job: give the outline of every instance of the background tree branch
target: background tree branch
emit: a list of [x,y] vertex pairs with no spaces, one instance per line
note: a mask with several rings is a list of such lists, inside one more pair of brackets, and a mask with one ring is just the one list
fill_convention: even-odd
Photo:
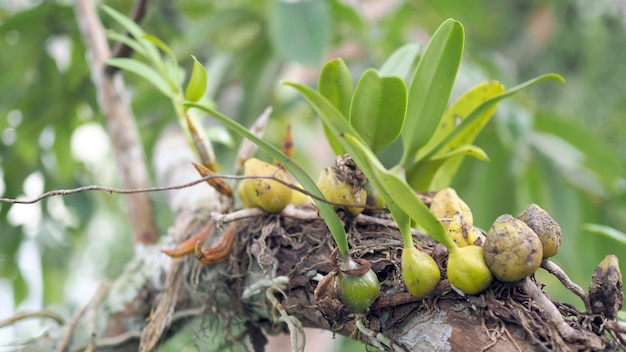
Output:
[[[112,56],[104,33],[104,29],[96,12],[93,1],[85,0],[76,0],[75,5],[76,18],[86,46],[88,50],[87,60],[91,67],[91,76],[95,87],[99,105],[106,118],[108,131],[113,145],[121,184],[125,188],[141,188],[150,185],[144,153],[138,134],[137,129],[129,104],[122,77],[119,73],[107,74],[105,61]],[[151,202],[148,194],[133,194],[125,196],[126,204],[133,231],[134,240],[136,244],[148,244],[157,242],[157,229],[154,221]]]

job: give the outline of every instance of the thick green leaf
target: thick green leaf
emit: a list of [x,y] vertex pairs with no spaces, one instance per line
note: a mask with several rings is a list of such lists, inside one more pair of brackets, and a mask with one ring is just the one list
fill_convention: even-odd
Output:
[[421,47],[421,43],[409,43],[395,50],[383,64],[380,68],[379,71],[382,76],[395,76],[399,77],[408,84],[409,75],[418,60]]
[[[451,161],[455,161],[468,155],[483,161],[488,161],[489,159],[486,153],[479,147],[472,145],[465,145],[436,157],[413,164],[406,172],[407,183],[415,190],[424,192],[429,191],[435,191],[448,186],[451,179],[446,177],[444,182],[441,175],[442,168],[448,165]],[[445,181],[446,183],[442,185]]]
[[[462,94],[445,112],[433,136],[425,146],[419,151],[417,160],[421,160],[419,156],[427,153],[452,131],[457,126],[475,109],[482,103],[488,99],[503,93],[505,90],[503,85],[496,81],[490,81],[481,83]],[[488,122],[495,111],[497,103],[481,115],[468,130],[453,140],[450,144],[443,146],[438,154],[456,148],[461,145],[472,144],[479,133]]]
[[473,130],[476,122],[478,120],[496,104],[500,101],[536,84],[548,80],[553,80],[561,82],[564,82],[563,77],[557,74],[545,74],[522,83],[503,93],[489,99],[483,102],[470,113],[465,119],[434,147],[419,159],[423,160],[427,160],[437,153],[446,146],[450,145],[452,141],[456,140],[457,136],[464,135],[469,129]]
[[462,55],[464,40],[464,31],[461,23],[449,18],[439,27],[431,39],[417,66],[409,88],[408,104],[405,125],[402,135],[404,147],[404,152],[401,163],[406,167],[410,165],[419,149],[425,145],[432,136],[441,119],[449,98]]
[[[461,163],[466,155],[473,155],[466,153],[456,153],[450,156],[450,151],[468,147],[472,144],[477,136],[491,118],[498,104],[495,104],[481,114],[467,130],[451,140],[446,145],[438,146],[441,141],[448,135],[476,108],[485,101],[504,92],[504,87],[496,81],[482,83],[467,91],[452,104],[446,111],[435,133],[428,143],[419,151],[416,162],[406,169],[406,179],[414,189],[421,191],[437,190],[449,186]],[[433,156],[426,160],[421,157],[437,146],[441,149]],[[481,160],[486,160],[486,156]]]
[[[277,148],[263,139],[256,136],[237,122],[229,118],[206,105],[192,102],[184,102],[185,108],[196,108],[218,119],[228,127],[241,136],[251,141],[285,167],[303,187],[314,196],[324,199],[324,197],[314,181],[309,177],[307,173]],[[349,249],[345,229],[341,221],[333,208],[325,202],[313,199],[320,213],[327,225],[342,255],[347,255]]]
[[172,89],[168,83],[156,70],[144,63],[130,58],[113,58],[107,60],[106,64],[117,67],[130,72],[135,73],[154,85],[158,89],[165,95],[168,97],[172,97]]
[[305,64],[316,65],[320,63],[332,38],[332,25],[330,11],[327,1],[296,1],[274,0],[271,10],[271,19],[269,23],[269,30],[270,38],[276,50],[288,59]]
[[406,109],[406,88],[403,81],[398,77],[380,77],[375,70],[369,69],[362,76],[355,90],[352,102],[349,121],[363,139],[369,148],[376,153],[393,142],[400,134],[404,121]]
[[[353,87],[351,75],[348,68],[345,63],[340,57],[327,62],[321,70],[318,82],[318,91],[330,101],[343,115],[346,120],[350,114],[350,109],[353,92]],[[345,153],[341,145],[334,135],[330,132],[325,124],[323,124],[326,137],[333,151],[338,155]]]
[[202,98],[206,90],[207,82],[207,75],[205,70],[203,66],[198,62],[196,58],[192,55],[194,63],[191,76],[185,92],[185,99],[189,101],[196,102]]
[[[301,93],[328,126],[335,136],[344,136],[339,139],[344,147],[350,154],[369,180],[379,192],[391,210],[400,209],[421,226],[436,240],[447,246],[453,246],[443,227],[426,206],[417,196],[410,187],[395,175],[385,169],[373,153],[369,151],[352,126],[344,119],[342,115],[324,96],[308,87],[297,83],[285,82]],[[402,220],[402,214],[397,214],[399,222]],[[352,142],[348,142],[346,136],[350,138]],[[357,148],[354,141],[358,142]]]
[[318,82],[318,91],[324,96],[345,116],[349,116],[353,91],[353,87],[351,75],[347,66],[341,58],[337,58],[327,62],[322,68]]

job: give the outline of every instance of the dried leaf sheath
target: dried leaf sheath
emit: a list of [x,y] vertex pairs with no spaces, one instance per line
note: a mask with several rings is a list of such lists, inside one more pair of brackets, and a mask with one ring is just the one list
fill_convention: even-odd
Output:
[[162,249],[162,252],[167,255],[174,258],[182,257],[189,254],[193,253],[198,243],[203,244],[208,236],[212,234],[215,228],[215,221],[209,221],[201,230],[183,242],[179,243],[174,249]]
[[201,264],[206,265],[217,263],[227,259],[235,242],[236,228],[234,221],[220,239],[216,246],[202,249],[200,247],[200,243],[196,243],[195,250],[195,254],[196,258]]
[[[221,178],[216,177],[207,180],[207,183],[213,187],[217,191],[221,194],[227,196],[232,197],[233,192],[231,186],[227,183]],[[199,174],[203,177],[212,176],[216,174],[205,166],[196,162],[191,161],[194,167],[195,167]]]

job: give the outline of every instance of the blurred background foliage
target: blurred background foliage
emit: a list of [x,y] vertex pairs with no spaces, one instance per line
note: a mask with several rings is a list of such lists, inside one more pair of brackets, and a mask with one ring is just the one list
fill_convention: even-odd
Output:
[[[497,79],[508,87],[542,73],[553,72],[565,76],[567,84],[543,83],[503,103],[476,143],[490,155],[490,163],[467,159],[452,184],[472,208],[477,225],[487,229],[497,216],[504,213],[518,214],[531,201],[548,210],[564,229],[564,246],[554,259],[580,286],[587,287],[596,264],[607,254],[626,254],[625,242],[584,230],[584,224],[595,223],[626,232],[626,200],[624,173],[626,150],[624,123],[626,116],[626,6],[625,1],[466,1],[322,0],[293,2],[270,0],[201,1],[197,0],[151,1],[141,27],[170,45],[184,67],[191,68],[191,53],[205,63],[209,78],[209,97],[217,102],[219,110],[247,125],[268,105],[274,106],[274,117],[265,136],[278,142],[287,123],[292,123],[297,145],[295,157],[314,175],[332,160],[316,116],[296,94],[278,83],[285,78],[313,84],[324,60],[341,55],[357,78],[366,67],[378,67],[393,50],[408,42],[425,42],[442,21],[450,16],[462,21],[466,31],[466,51],[453,96],[484,80]],[[0,197],[37,197],[41,192],[90,184],[117,185],[117,172],[89,73],[89,67],[71,1],[6,1],[0,5]],[[76,305],[85,304],[101,280],[115,278],[132,254],[132,238],[121,196],[92,193],[47,199],[35,205],[0,205],[0,320],[19,310],[52,307],[69,317]],[[130,74],[125,75],[147,159],[151,162],[154,143],[164,128],[176,123],[171,104],[146,82]],[[225,173],[232,169],[234,137],[210,122],[206,125]],[[580,301],[547,275],[540,275],[552,297],[581,307]],[[163,195],[153,195],[160,231],[164,234],[172,218]],[[132,2],[112,0],[105,3],[124,13],[131,13]],[[120,30],[108,17],[102,16],[105,27]],[[31,323],[29,330],[46,328],[40,323]]]

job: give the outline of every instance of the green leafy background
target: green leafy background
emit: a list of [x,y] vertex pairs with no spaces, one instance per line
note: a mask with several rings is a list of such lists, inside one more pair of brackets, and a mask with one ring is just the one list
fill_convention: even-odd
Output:
[[[295,157],[313,177],[333,159],[330,148],[324,153],[310,145],[326,144],[319,120],[301,97],[278,83],[281,79],[295,80],[312,86],[325,59],[342,56],[354,77],[359,77],[367,67],[379,67],[394,50],[408,43],[420,43],[422,51],[429,37],[445,18],[453,17],[462,23],[466,33],[464,55],[452,93],[452,99],[479,82],[496,79],[508,87],[549,71],[565,76],[566,84],[540,84],[500,104],[493,119],[475,141],[490,157],[489,163],[466,157],[452,184],[472,208],[476,224],[486,229],[500,213],[518,214],[531,201],[548,210],[564,229],[564,244],[555,259],[577,283],[586,288],[595,267],[606,254],[626,254],[623,234],[626,230],[626,196],[625,190],[626,141],[623,121],[626,114],[626,21],[612,2],[529,1],[431,1],[385,2],[364,2],[360,9],[338,0],[308,2],[256,1],[209,2],[196,0],[154,1],[142,26],[145,31],[169,44],[180,63],[191,71],[194,56],[207,67],[208,95],[220,109],[247,127],[267,105],[274,105],[274,115],[265,136],[277,146],[287,123],[292,123],[297,143]],[[43,1],[31,6],[0,4],[0,192],[3,197],[35,196],[34,192],[93,184],[118,185],[114,158],[107,152],[96,162],[86,162],[73,152],[79,130],[104,128],[104,120],[97,106],[85,54],[72,7],[63,1]],[[129,224],[121,197],[90,192],[42,202],[36,205],[0,205],[0,283],[16,309],[50,307],[69,317],[75,306],[83,304],[101,280],[116,277],[133,253]],[[177,123],[171,104],[149,83],[132,74],[125,74],[147,159],[151,162],[154,143],[164,127]],[[216,136],[215,148],[220,162],[228,172],[235,151],[222,129],[208,125],[208,135]],[[538,272],[552,298],[582,306],[577,298],[565,291],[557,281]],[[160,232],[164,234],[172,219],[163,195],[153,195]],[[402,153],[397,142],[379,152],[386,165],[396,164]],[[118,0],[105,2],[123,13],[130,13],[132,3]],[[121,29],[105,15],[100,16],[107,28]],[[42,332],[37,324],[21,333],[30,336]],[[29,216],[21,222],[16,219],[19,212]],[[41,275],[24,274],[37,267]],[[609,228],[590,227],[585,224],[600,224]],[[57,47],[64,58],[54,58]],[[11,314],[3,311],[0,320]]]

